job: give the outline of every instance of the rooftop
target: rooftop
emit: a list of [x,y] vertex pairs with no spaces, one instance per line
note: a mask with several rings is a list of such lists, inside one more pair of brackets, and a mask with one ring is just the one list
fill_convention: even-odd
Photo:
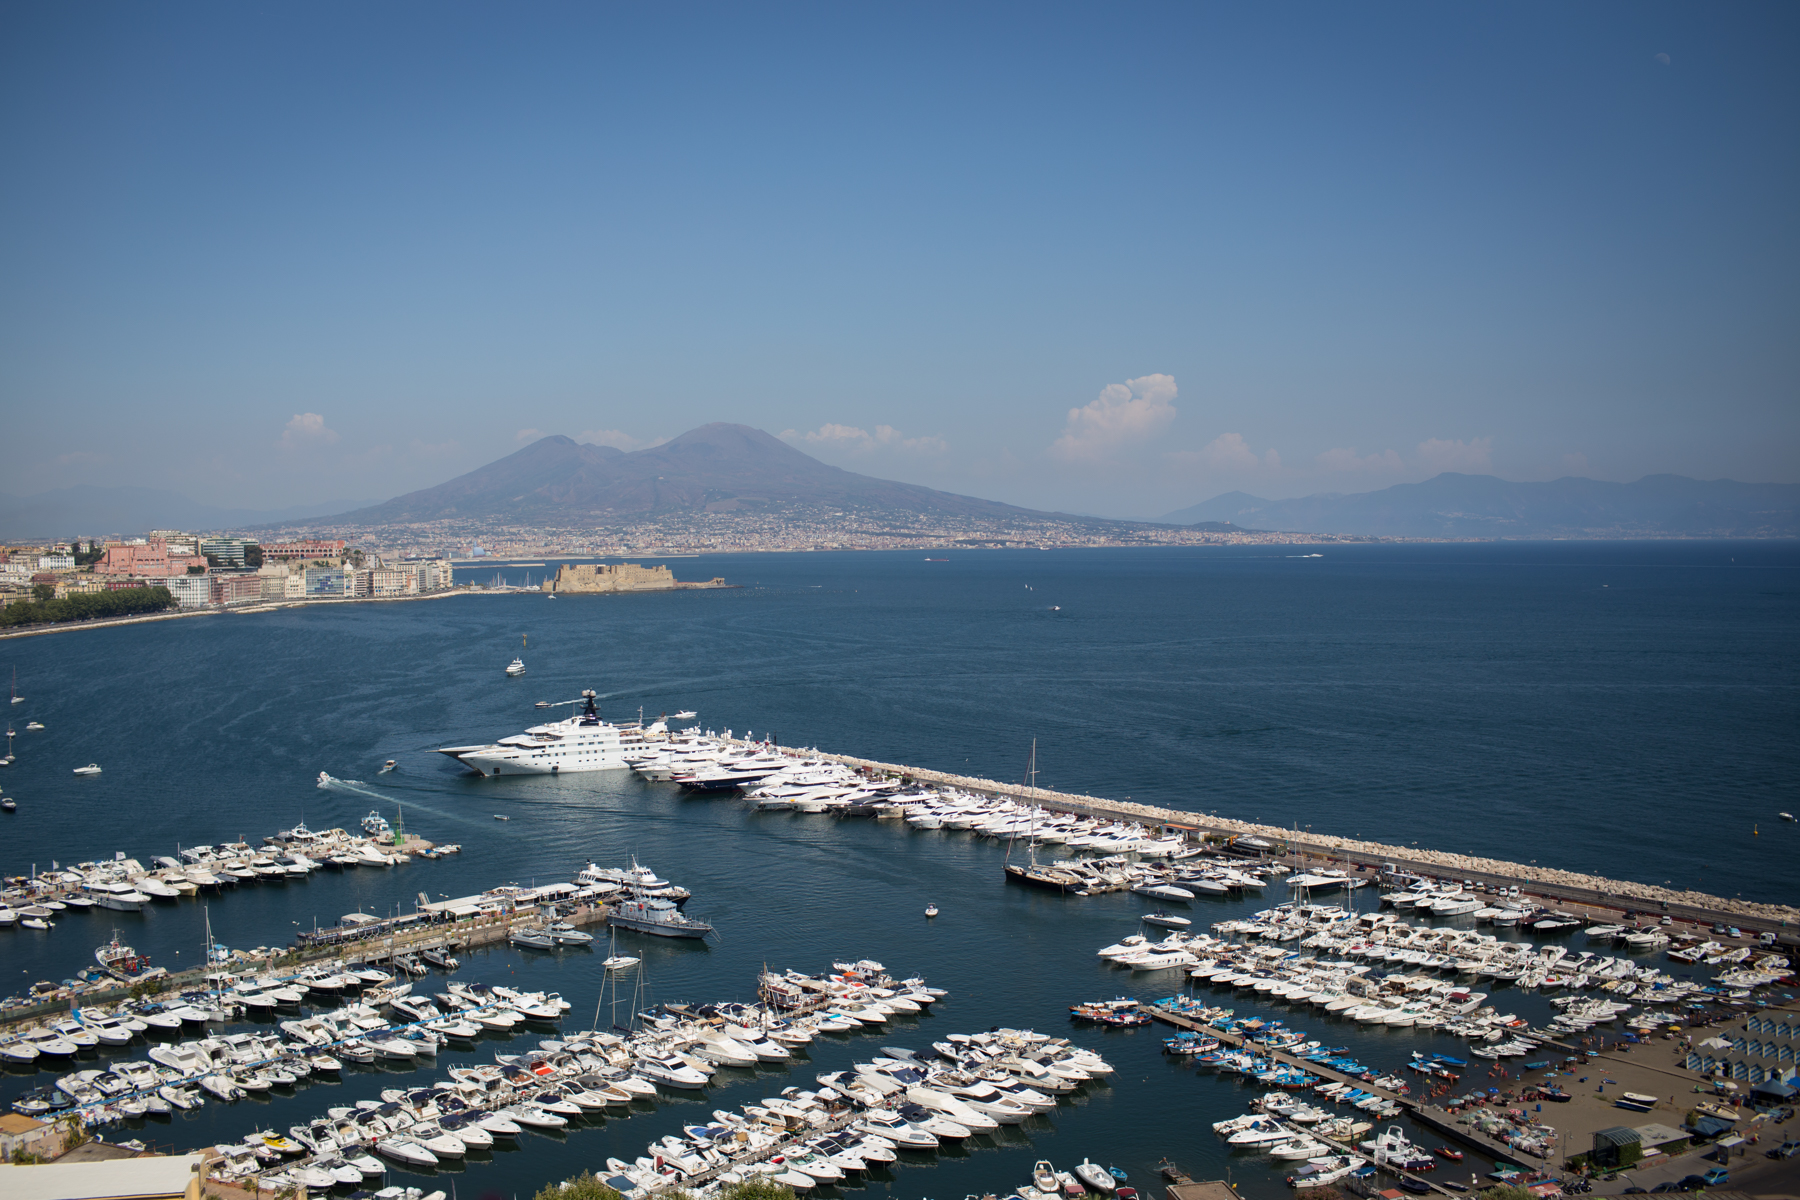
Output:
[[163,1200],[185,1194],[201,1161],[201,1155],[143,1157],[96,1163],[0,1166],[0,1194],[11,1200]]

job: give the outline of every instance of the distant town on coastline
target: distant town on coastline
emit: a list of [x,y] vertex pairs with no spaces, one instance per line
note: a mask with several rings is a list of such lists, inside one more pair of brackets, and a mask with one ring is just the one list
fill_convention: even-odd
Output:
[[1375,492],[1271,501],[1233,492],[1152,521],[1125,521],[1033,510],[853,473],[818,461],[767,433],[744,425],[711,424],[637,453],[551,435],[447,483],[337,515],[258,521],[255,514],[202,509],[176,494],[138,489],[74,489],[25,499],[0,497],[0,536],[15,540],[0,575],[0,591],[57,597],[157,583],[182,607],[308,598],[405,596],[449,588],[452,560],[642,556],[771,551],[1090,547],[1333,543],[1399,539],[1789,537],[1800,535],[1800,486],[1652,476],[1626,485],[1577,478],[1523,483],[1452,473]]

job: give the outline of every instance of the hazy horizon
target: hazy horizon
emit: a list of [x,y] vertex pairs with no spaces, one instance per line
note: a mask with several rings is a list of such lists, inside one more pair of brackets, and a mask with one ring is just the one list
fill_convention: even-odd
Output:
[[467,4],[242,8],[21,3],[0,14],[0,139],[12,171],[0,201],[0,367],[14,496],[85,484],[161,488],[216,508],[270,511],[398,495],[443,482],[551,433],[634,450],[716,420],[757,426],[824,461],[862,473],[1044,510],[1147,519],[1239,490],[1267,499],[1370,491],[1452,470],[1518,480],[1647,476],[1800,483],[1795,190],[1796,11],[1776,4],[1241,9],[1227,6],[1003,7],[602,9],[556,4],[502,10]]

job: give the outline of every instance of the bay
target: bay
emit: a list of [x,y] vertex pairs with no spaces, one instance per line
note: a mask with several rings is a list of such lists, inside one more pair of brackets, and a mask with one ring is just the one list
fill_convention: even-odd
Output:
[[[371,807],[465,853],[453,859],[250,888],[210,903],[215,937],[235,947],[287,942],[297,927],[497,885],[566,879],[586,861],[642,860],[696,892],[690,908],[720,926],[716,945],[646,948],[654,1000],[748,998],[761,964],[818,971],[835,958],[873,957],[953,990],[951,1001],[910,1028],[857,1044],[815,1045],[812,1064],[741,1078],[703,1107],[736,1106],[874,1052],[1004,1023],[1064,1032],[1068,1003],[1131,991],[1148,999],[1181,981],[1130,979],[1099,965],[1092,951],[1134,928],[1140,897],[1065,900],[1005,888],[996,845],[880,824],[753,813],[730,801],[688,799],[625,774],[480,781],[434,749],[493,738],[537,720],[532,704],[597,688],[609,718],[697,708],[702,725],[891,761],[1017,780],[1035,736],[1042,786],[1789,903],[1800,901],[1794,826],[1774,818],[1799,806],[1793,730],[1800,727],[1800,554],[1791,542],[1326,547],[1150,550],[931,552],[712,556],[672,561],[682,578],[726,577],[741,589],[610,597],[503,594],[208,617],[6,642],[25,702],[13,706],[18,761],[0,780],[21,808],[0,821],[0,870],[128,853],[138,857],[307,823],[353,826]],[[1165,1059],[1153,1030],[1077,1035],[1120,1064],[1119,1075],[1021,1142],[907,1168],[875,1188],[905,1195],[1012,1188],[1037,1156],[1118,1162],[1142,1184],[1165,1153],[1200,1174],[1270,1181],[1267,1169],[1224,1154],[1204,1123],[1240,1112],[1250,1093]],[[171,968],[201,954],[201,906],[188,900],[132,914],[68,915],[52,931],[0,930],[0,993],[78,970],[112,928]],[[670,1105],[469,1168],[471,1186],[513,1192],[641,1148],[699,1111]],[[303,1117],[376,1090],[348,1082],[257,1105],[211,1106],[152,1137],[185,1146]],[[599,994],[598,954],[533,955],[477,953],[462,975],[560,989],[587,1018]],[[1362,1031],[1333,1022],[1323,1036],[1393,1070],[1413,1046],[1456,1053],[1452,1038]],[[1197,924],[1267,905],[1270,900],[1196,905]],[[482,566],[469,576],[519,582],[546,569]],[[525,678],[500,675],[527,636]],[[320,791],[318,772],[361,783]],[[90,760],[106,769],[93,779],[69,774]],[[9,1075],[2,1100],[30,1083]]]

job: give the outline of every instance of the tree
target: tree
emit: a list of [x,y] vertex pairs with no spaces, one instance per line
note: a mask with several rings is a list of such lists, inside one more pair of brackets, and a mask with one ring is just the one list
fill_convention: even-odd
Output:
[[1479,1200],[1538,1200],[1535,1194],[1524,1188],[1510,1185],[1499,1185],[1482,1191],[1478,1194]]
[[534,1200],[621,1200],[620,1194],[588,1171],[572,1179],[548,1185],[536,1193]]
[[41,604],[55,599],[55,585],[44,583],[33,584],[32,593],[37,602]]
[[244,547],[244,563],[247,568],[256,569],[264,565],[263,553],[259,544],[250,543]]
[[[197,565],[190,565],[185,572],[189,575],[205,575],[209,567]],[[209,557],[209,563],[216,566],[216,562]]]
[[766,1176],[755,1176],[740,1183],[726,1187],[720,1192],[721,1200],[795,1200],[796,1195],[792,1188],[778,1183]]

